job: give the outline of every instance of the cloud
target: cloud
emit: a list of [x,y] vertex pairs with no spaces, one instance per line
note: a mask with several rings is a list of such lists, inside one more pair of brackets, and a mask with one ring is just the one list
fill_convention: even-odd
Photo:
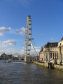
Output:
[[[1,54],[5,52],[7,54],[11,54],[15,56],[17,55],[18,56],[24,56],[25,55],[24,50],[15,49],[9,48],[5,49],[1,49],[0,51],[0,55]],[[38,50],[36,53],[34,50],[31,50],[30,54],[32,55],[30,56],[35,56],[39,55],[39,54]]]
[[[1,54],[5,52],[7,54],[11,54],[15,56],[17,55],[18,56],[24,56],[25,54],[25,53],[24,49],[20,49],[10,48],[3,49],[3,47],[0,51],[0,55]],[[34,49],[31,49],[31,53],[30,51],[31,56],[35,56],[39,55],[40,47],[36,46],[38,47],[35,47],[36,51],[36,53]],[[13,41],[7,40],[9,41],[5,41],[3,42],[4,44],[5,45],[10,42],[11,43],[15,42]]]
[[4,53],[5,52],[7,54],[12,54],[13,56],[17,56],[15,55],[20,56],[24,56],[24,50],[15,49],[11,48],[6,48],[8,49],[2,49],[0,50],[0,54]]
[[23,27],[19,29],[16,29],[16,32],[21,35],[24,35],[25,33],[25,28]]
[[4,27],[0,27],[0,32],[6,32],[11,30],[11,28],[9,26],[8,28]]
[[41,48],[40,46],[34,46],[34,49],[32,46],[31,51],[31,55],[34,56],[38,56]]
[[4,34],[2,33],[0,33],[0,36],[4,36]]
[[0,42],[2,43],[1,46],[4,47],[11,47],[16,45],[16,41],[14,40],[9,40],[5,41]]
[[0,27],[0,36],[4,36],[4,33],[7,32],[11,31],[11,28],[9,27],[7,28],[3,26],[4,27]]
[[35,46],[35,49],[40,49],[42,47],[38,46]]
[[55,38],[50,38],[51,41],[55,40],[53,39]]

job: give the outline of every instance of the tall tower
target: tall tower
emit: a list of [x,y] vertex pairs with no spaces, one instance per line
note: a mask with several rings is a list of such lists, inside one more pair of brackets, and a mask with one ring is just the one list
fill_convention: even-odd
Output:
[[31,16],[27,16],[26,26],[25,31],[25,62],[30,62],[31,61],[30,58],[31,47],[32,35],[32,27],[31,20]]

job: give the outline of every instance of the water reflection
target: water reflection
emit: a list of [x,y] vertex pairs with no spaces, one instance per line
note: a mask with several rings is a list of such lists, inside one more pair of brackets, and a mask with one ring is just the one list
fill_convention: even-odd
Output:
[[63,72],[61,72],[54,70],[50,70],[40,67],[36,66],[38,65],[32,64],[26,64],[22,62],[23,63],[11,63],[13,62],[9,63],[5,63],[2,61],[0,61],[0,84],[63,84]]

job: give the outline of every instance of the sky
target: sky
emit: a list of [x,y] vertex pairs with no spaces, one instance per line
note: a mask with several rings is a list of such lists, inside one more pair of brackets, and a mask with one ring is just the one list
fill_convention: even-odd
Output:
[[40,51],[41,47],[45,45],[48,42],[56,42],[60,41],[61,37],[62,39],[63,33],[63,0],[0,0],[0,53],[4,52],[8,54],[12,53],[13,54],[17,54],[22,55],[24,52],[24,39],[25,35],[24,37],[25,29],[26,19],[28,15],[31,15],[32,21],[32,35],[33,39],[32,43],[35,48],[36,48],[37,52]]

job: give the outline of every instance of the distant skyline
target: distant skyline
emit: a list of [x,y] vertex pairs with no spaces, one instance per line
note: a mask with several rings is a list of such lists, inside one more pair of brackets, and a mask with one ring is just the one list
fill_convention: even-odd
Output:
[[63,33],[63,0],[0,0],[0,53],[3,52],[9,53],[9,55],[11,50],[12,54],[16,54],[16,53],[20,55],[24,53],[24,35],[25,29],[26,19],[28,15],[31,15],[32,19],[32,37],[35,39],[32,41],[37,51],[40,51],[40,48],[45,44],[48,42],[56,42],[60,41],[61,37],[62,39]]

